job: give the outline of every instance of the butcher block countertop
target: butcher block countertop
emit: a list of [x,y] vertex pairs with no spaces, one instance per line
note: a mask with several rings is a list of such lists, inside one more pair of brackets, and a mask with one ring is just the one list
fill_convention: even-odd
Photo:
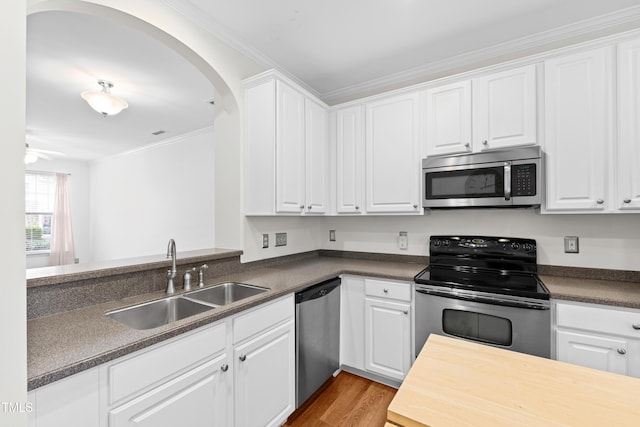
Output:
[[428,340],[388,409],[388,420],[392,425],[441,427],[446,426],[510,426],[640,426],[640,379],[628,377],[460,340],[432,334]]

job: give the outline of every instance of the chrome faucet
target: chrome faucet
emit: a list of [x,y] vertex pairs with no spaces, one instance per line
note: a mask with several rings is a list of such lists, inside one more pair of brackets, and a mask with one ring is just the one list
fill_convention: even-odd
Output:
[[172,262],[170,270],[167,270],[167,284],[165,292],[168,294],[172,294],[175,293],[175,289],[174,280],[177,274],[176,261],[176,247],[175,242],[173,238],[171,238],[168,243],[167,254],[167,258],[171,258]]

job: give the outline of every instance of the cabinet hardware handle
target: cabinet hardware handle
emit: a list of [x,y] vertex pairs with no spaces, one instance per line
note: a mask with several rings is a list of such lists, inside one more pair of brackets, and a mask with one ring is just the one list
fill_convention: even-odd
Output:
[[244,355],[239,356],[239,360],[243,362],[246,360],[246,355],[242,354]]
[[629,198],[625,199],[622,201],[626,204],[629,204],[631,201],[631,199],[627,199]]
[[482,143],[483,145],[487,146],[488,144],[488,140],[483,140]]
[[463,145],[467,148],[470,148],[470,143],[468,142]]
[[308,208],[308,210],[311,210],[312,209],[312,205],[309,205]]
[[359,210],[359,206],[355,206],[355,209],[358,210]]
[[417,209],[418,207],[417,203],[416,205],[415,203],[413,206],[414,209]]
[[388,293],[390,291],[387,289],[383,289],[384,294],[385,293]]
[[408,314],[408,310],[403,310],[403,314],[407,315]]
[[618,348],[617,351],[619,354],[623,355],[627,353],[627,350],[623,348]]
[[602,199],[597,199],[596,203],[599,205],[602,205],[604,202],[604,200]]
[[638,330],[640,330],[640,323],[636,323],[632,325],[633,329]]
[[304,205],[300,205],[300,209],[304,209]]
[[227,372],[229,367],[227,364],[225,364],[221,366],[221,371],[223,372]]

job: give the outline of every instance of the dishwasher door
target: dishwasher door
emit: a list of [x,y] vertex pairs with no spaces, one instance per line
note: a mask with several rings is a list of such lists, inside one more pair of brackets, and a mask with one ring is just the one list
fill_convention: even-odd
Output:
[[335,278],[306,289],[296,294],[296,409],[339,369],[340,317],[340,278]]

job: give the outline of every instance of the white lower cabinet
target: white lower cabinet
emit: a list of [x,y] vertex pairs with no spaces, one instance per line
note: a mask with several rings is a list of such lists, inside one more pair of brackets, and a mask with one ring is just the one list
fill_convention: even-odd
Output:
[[195,427],[202,426],[224,426],[229,425],[230,418],[228,409],[230,400],[229,395],[231,383],[229,379],[227,355],[224,354],[155,389],[121,406],[109,411],[109,426],[135,426],[156,427],[186,425]]
[[32,406],[32,411],[28,416],[28,427],[85,427],[98,426],[100,417],[99,390],[99,370],[95,368],[90,370],[77,374],[29,392],[28,399]]
[[292,320],[239,346],[234,349],[235,368],[234,375],[235,426],[280,426],[295,409],[295,326]]
[[365,308],[366,318],[365,322],[366,360],[366,370],[400,380],[404,379],[409,370],[411,364],[410,327],[410,304],[394,302],[365,297]]
[[341,365],[395,380],[403,381],[413,361],[412,348],[412,283],[345,275],[342,279],[341,324],[341,352],[340,361]]
[[295,354],[294,295],[289,295],[142,350],[87,371],[64,379],[30,392],[29,400],[33,405],[33,411],[28,417],[29,427],[108,427],[143,426],[148,427],[203,426],[280,426],[295,409]]
[[640,310],[591,304],[568,302],[557,302],[555,306],[556,322],[555,328],[556,354],[556,360],[629,376],[640,377]]

